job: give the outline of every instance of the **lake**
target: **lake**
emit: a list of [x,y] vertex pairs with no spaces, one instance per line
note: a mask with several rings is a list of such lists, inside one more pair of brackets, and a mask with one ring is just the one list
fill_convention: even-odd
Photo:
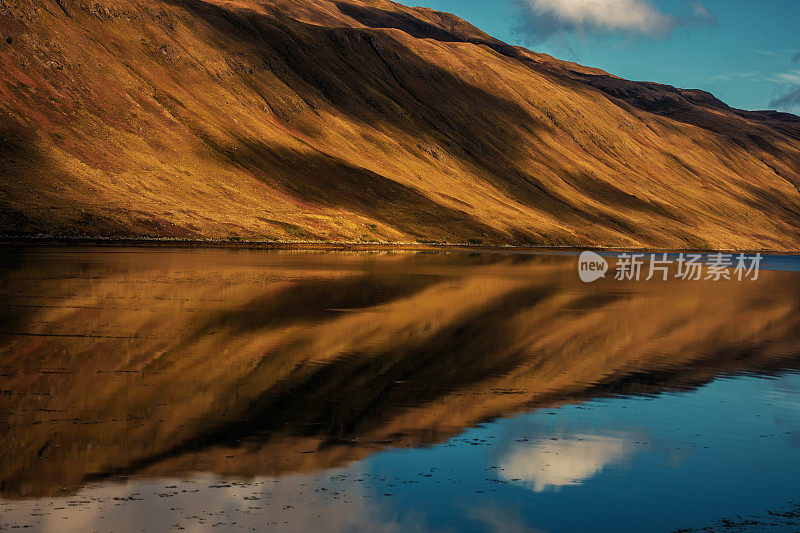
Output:
[[578,255],[553,253],[353,252],[119,248],[5,248],[0,256],[0,529],[23,527],[36,531],[367,531],[739,531],[799,531],[800,520],[800,258],[767,256],[757,281],[616,281],[612,275],[589,284],[578,278]]

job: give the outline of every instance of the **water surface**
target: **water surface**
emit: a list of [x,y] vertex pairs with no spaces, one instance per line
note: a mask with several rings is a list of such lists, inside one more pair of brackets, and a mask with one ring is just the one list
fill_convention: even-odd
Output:
[[666,531],[700,528],[798,531],[800,491],[800,264],[794,257],[769,258],[758,282],[620,282],[609,279],[587,285],[578,280],[575,256],[539,254],[369,253],[116,249],[5,249],[0,262],[0,526],[50,531],[232,530],[327,531]]

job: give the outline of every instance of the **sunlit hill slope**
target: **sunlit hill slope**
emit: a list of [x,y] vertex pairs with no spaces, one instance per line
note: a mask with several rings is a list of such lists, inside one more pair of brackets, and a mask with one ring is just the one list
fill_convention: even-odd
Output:
[[502,43],[452,15],[381,0],[0,0],[0,235],[96,236],[459,242],[541,245],[594,245],[799,249],[800,118],[783,113],[735,111],[705,92],[630,81]]

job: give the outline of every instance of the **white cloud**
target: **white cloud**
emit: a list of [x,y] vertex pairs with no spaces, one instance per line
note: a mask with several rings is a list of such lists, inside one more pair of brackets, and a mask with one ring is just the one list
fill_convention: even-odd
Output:
[[653,7],[638,0],[531,0],[531,5],[534,10],[541,13],[550,14],[559,20],[562,24],[573,25],[580,29],[598,28],[609,31],[621,30],[646,32],[659,31],[672,24],[671,18],[659,12]]
[[796,87],[788,92],[770,102],[770,105],[777,109],[785,110],[789,111],[800,110],[800,87]]
[[776,81],[780,82],[784,82],[800,84],[800,70],[794,70],[789,72],[778,74]]
[[737,80],[744,80],[756,78],[756,74],[752,72],[743,72],[741,73],[724,73],[715,75],[710,77],[710,81],[715,82],[721,81],[725,82]]
[[46,533],[105,531],[128,533],[171,530],[178,524],[190,531],[226,530],[272,530],[264,522],[272,522],[281,531],[332,533],[378,531],[392,533],[415,531],[423,533],[430,531],[421,515],[411,512],[400,515],[391,499],[374,501],[364,483],[354,483],[353,479],[363,479],[364,473],[357,464],[345,468],[327,471],[323,477],[319,472],[277,478],[259,477],[249,480],[236,480],[209,474],[200,474],[184,479],[131,479],[126,482],[108,481],[86,486],[75,495],[51,498],[32,499],[14,502],[13,507],[4,506],[0,523],[27,527]]
[[714,16],[700,2],[687,2],[690,14],[678,16],[662,12],[656,5],[647,0],[514,0],[524,16],[524,22],[519,29],[533,37],[545,38],[558,34],[572,33],[606,35],[616,34],[635,35],[656,38],[667,38],[677,26],[716,24]]
[[547,441],[530,445],[517,446],[504,459],[501,463],[500,475],[507,480],[518,480],[531,487],[536,492],[541,492],[550,487],[560,487],[580,484],[603,470],[606,466],[620,462],[632,453],[632,446],[629,441],[620,438],[588,435],[577,435],[573,438]]

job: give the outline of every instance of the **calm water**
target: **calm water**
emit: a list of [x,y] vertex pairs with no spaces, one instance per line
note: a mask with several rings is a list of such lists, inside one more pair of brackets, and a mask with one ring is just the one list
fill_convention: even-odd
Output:
[[0,258],[0,529],[63,531],[275,530],[284,531],[673,531],[683,529],[799,531],[800,524],[800,260],[772,257],[756,282],[579,282],[576,256],[531,254],[351,253],[4,248]]

